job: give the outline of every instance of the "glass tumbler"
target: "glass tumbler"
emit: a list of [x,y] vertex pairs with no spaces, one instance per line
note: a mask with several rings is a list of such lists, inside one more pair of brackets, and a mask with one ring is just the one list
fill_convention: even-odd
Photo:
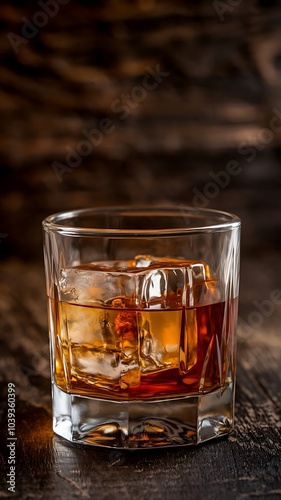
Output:
[[125,449],[195,445],[227,434],[233,429],[234,411],[235,361],[235,344],[239,285],[240,219],[234,215],[219,211],[185,207],[161,208],[111,207],[71,211],[48,216],[43,222],[44,234],[44,248],[51,360],[53,415],[53,428],[55,433],[72,442]]

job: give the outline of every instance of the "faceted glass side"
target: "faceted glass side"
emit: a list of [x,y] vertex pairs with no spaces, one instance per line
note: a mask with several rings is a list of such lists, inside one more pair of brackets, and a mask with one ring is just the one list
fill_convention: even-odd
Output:
[[50,298],[50,328],[53,370],[53,411],[55,432],[68,440],[121,448],[168,446],[195,444],[230,432],[233,426],[233,408],[235,365],[235,334],[238,300],[228,295],[231,279],[227,288],[211,274],[206,263],[176,259],[156,259],[140,255],[132,261],[90,263],[61,270],[55,298]]

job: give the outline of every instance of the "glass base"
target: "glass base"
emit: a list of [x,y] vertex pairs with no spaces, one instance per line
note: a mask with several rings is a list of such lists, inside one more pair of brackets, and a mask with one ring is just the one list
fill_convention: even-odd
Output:
[[210,393],[197,396],[187,396],[179,398],[153,401],[113,401],[68,394],[64,392],[53,384],[53,428],[55,433],[72,442],[121,449],[137,449],[146,448],[169,447],[198,444],[230,433],[233,428],[233,383],[231,382],[224,387]]

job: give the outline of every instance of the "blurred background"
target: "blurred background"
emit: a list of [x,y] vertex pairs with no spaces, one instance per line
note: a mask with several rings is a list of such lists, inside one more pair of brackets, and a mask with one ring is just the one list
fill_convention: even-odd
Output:
[[278,287],[281,211],[281,2],[272,0],[173,1],[165,0],[97,0],[93,2],[69,0],[24,1],[2,1],[0,6],[1,34],[0,108],[1,112],[0,160],[1,164],[0,205],[0,250],[4,259],[42,264],[41,220],[51,213],[67,209],[120,204],[166,204],[202,206],[235,212],[243,219],[242,272],[242,300],[266,299],[266,291]]

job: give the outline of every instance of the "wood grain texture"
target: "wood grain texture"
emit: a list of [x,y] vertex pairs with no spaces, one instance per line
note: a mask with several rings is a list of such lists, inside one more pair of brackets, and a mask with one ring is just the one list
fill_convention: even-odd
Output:
[[[43,267],[12,260],[1,264],[1,358],[0,362],[2,403],[1,408],[1,498],[9,497],[3,477],[7,469],[6,437],[7,383],[13,381],[17,388],[17,493],[12,497],[21,499],[82,498],[118,499],[144,498],[159,499],[239,499],[249,498],[280,499],[281,493],[281,382],[280,368],[281,346],[280,326],[281,310],[277,305],[274,313],[246,339],[240,328],[238,332],[236,420],[235,430],[231,436],[202,446],[170,450],[158,450],[131,452],[109,451],[69,444],[54,435],[51,429],[51,407]],[[255,307],[242,302],[241,313],[244,321]],[[262,276],[257,274],[254,279],[249,276],[249,287],[264,285]],[[275,281],[270,281],[260,296],[266,298],[275,287]],[[263,270],[271,271],[266,258]],[[244,286],[243,298],[248,290]],[[272,263],[277,256],[271,255]]]

